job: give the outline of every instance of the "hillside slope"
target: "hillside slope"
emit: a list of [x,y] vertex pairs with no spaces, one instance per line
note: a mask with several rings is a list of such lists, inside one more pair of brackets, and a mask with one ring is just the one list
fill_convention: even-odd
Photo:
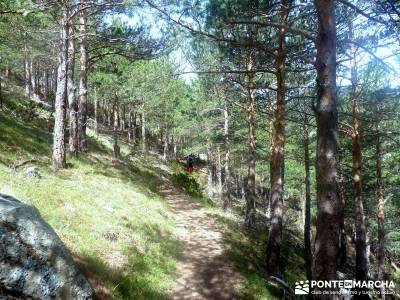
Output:
[[[146,299],[161,298],[173,282],[171,274],[174,269],[178,250],[178,246],[173,218],[166,203],[155,191],[160,180],[159,172],[153,171],[151,165],[154,161],[150,159],[145,162],[139,158],[132,157],[121,160],[113,159],[109,138],[105,135],[96,138],[91,135],[89,152],[78,158],[72,158],[68,169],[56,173],[50,168],[51,146],[51,134],[31,123],[24,122],[19,119],[0,112],[0,193],[11,195],[35,206],[46,221],[52,226],[86,271],[100,298]],[[30,166],[36,166],[40,177],[29,178],[26,173]],[[37,112],[42,110],[37,106]]]
[[[186,181],[192,184],[198,177],[189,177],[178,164],[165,164],[155,155],[148,156],[146,160],[129,145],[122,143],[121,148],[123,160],[117,160],[113,157],[112,138],[105,134],[96,135],[89,130],[89,151],[78,158],[69,157],[69,168],[56,172],[51,169],[52,113],[39,104],[28,101],[21,96],[21,101],[11,101],[19,105],[8,105],[6,111],[0,113],[0,193],[9,194],[35,206],[43,217],[55,230],[74,255],[75,259],[89,278],[100,299],[164,299],[174,292],[185,267],[185,253],[190,253],[189,257],[200,253],[197,247],[206,241],[209,247],[215,247],[221,263],[228,271],[220,273],[208,265],[204,276],[216,277],[237,272],[243,273],[235,275],[231,287],[236,285],[242,295],[235,294],[237,298],[254,299],[272,299],[281,297],[279,287],[265,281],[261,266],[263,258],[262,252],[266,236],[262,233],[243,233],[236,215],[224,213],[207,199],[199,197],[200,191],[187,190],[192,196],[179,189]],[[295,266],[289,270],[288,278],[290,282],[301,276],[301,257],[290,254],[291,263]],[[201,232],[194,242],[185,239],[182,221],[193,223],[192,237]],[[222,292],[229,281],[217,277],[210,295]],[[36,168],[39,176],[27,177],[27,171],[32,167]],[[172,191],[166,194],[162,188],[166,183]],[[201,259],[197,262],[204,267],[209,259]],[[194,291],[207,291],[207,286],[199,286]],[[218,237],[208,239],[208,234],[214,234]],[[196,276],[196,269],[188,276]],[[228,296],[235,290],[228,288]],[[203,226],[212,226],[207,231]],[[194,285],[190,278],[187,284]],[[189,287],[184,284],[181,290]],[[211,252],[204,255],[212,257]],[[178,211],[176,205],[180,201]]]

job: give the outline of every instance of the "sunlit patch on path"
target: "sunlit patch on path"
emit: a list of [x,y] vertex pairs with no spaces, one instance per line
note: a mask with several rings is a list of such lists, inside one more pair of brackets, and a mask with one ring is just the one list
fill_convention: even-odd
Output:
[[244,280],[225,257],[223,251],[223,241],[222,234],[215,219],[206,209],[199,205],[191,202],[190,197],[178,191],[172,186],[166,184],[161,187],[160,192],[166,199],[175,215],[179,238],[182,244],[182,252],[177,265],[176,275],[177,279],[173,288],[169,295],[169,299],[239,299]]

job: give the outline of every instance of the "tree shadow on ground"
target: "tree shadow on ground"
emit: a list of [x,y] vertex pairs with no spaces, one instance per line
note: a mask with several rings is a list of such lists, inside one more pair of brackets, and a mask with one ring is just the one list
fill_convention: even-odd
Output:
[[260,299],[261,297],[264,299],[281,299],[283,295],[282,291],[276,286],[265,280],[266,275],[265,271],[264,254],[264,250],[267,237],[265,231],[245,231],[242,227],[238,220],[230,218],[222,214],[218,214],[217,217],[219,222],[224,228],[223,232],[224,246],[224,252],[228,258],[232,261],[237,269],[243,274],[246,279],[245,287],[243,292],[242,299]]
[[51,152],[51,135],[44,131],[27,125],[11,117],[0,114],[0,124],[1,122],[0,131],[1,140],[0,146],[3,153],[7,153],[14,158],[19,158],[16,156],[24,156],[28,154],[35,156],[50,156]]
[[[173,273],[175,269],[175,264],[177,259],[180,254],[180,243],[174,236],[172,232],[166,231],[153,224],[139,228],[131,223],[124,224],[134,231],[139,231],[147,238],[147,244],[144,249],[140,249],[135,245],[127,245],[125,252],[127,259],[126,263],[122,266],[118,268],[110,266],[109,262],[99,256],[74,254],[74,258],[89,280],[92,286],[95,290],[97,299],[144,299],[166,299],[168,284],[173,282]],[[165,286],[160,286],[160,283],[165,284]]]
[[[148,196],[154,196],[157,192],[158,187],[161,182],[163,174],[158,169],[147,168],[146,160],[137,165],[127,157],[123,157],[119,159],[113,158],[113,152],[102,143],[94,138],[89,137],[88,149],[87,153],[81,155],[75,160],[70,160],[70,168],[75,168],[77,164],[90,165],[90,173],[93,174],[105,176],[105,177],[118,179],[135,187],[136,190]],[[71,180],[71,174],[58,172],[57,175],[60,179]]]

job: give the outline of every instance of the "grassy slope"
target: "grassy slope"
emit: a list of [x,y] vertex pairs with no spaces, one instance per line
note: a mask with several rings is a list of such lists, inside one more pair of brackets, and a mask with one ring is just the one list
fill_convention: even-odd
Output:
[[[17,117],[10,116],[10,111],[0,114],[0,192],[12,195],[37,207],[44,219],[53,227],[73,253],[90,278],[99,295],[104,298],[111,297],[119,299],[163,299],[173,281],[173,273],[179,250],[179,243],[175,234],[173,217],[166,204],[156,191],[160,178],[160,169],[155,169],[156,161],[150,157],[146,162],[138,156],[128,155],[129,148],[123,145],[122,149],[125,159],[121,161],[112,158],[112,142],[108,136],[104,135],[97,137],[91,132],[89,152],[79,158],[68,158],[69,168],[56,173],[49,167],[51,154],[51,127],[53,122],[51,113],[25,100],[16,101],[15,99],[7,102],[7,107],[15,113]],[[225,233],[225,251],[246,278],[244,293],[244,299],[281,299],[281,294],[278,288],[265,280],[262,270],[264,245],[266,237],[263,232],[244,233],[240,226],[236,215],[223,213],[206,199],[200,199],[220,221]],[[288,280],[292,287],[294,281],[304,277],[301,269],[302,257],[285,247],[290,267],[286,274]],[[24,166],[14,170],[12,166],[35,158],[35,165],[39,167],[41,179],[27,179],[24,175]],[[181,176],[179,166],[175,164],[171,167],[179,176],[174,178],[179,185],[185,184],[185,175]],[[187,191],[197,196],[198,185],[189,180]]]
[[[155,191],[159,178],[156,171],[152,171],[151,161],[147,165],[137,160],[113,161],[110,143],[106,136],[98,138],[91,137],[89,153],[78,159],[69,159],[70,167],[66,170],[56,173],[49,168],[51,151],[51,135],[40,128],[0,112],[0,192],[14,196],[37,207],[44,219],[51,225],[89,273],[93,283],[102,297],[112,296],[121,299],[159,299],[163,297],[173,281],[172,275],[179,247],[174,231],[173,217],[165,203]],[[40,179],[28,179],[24,174],[24,166],[14,170],[11,166],[30,159],[36,159],[35,165],[39,167]],[[36,107],[36,111],[41,111],[35,117],[36,121],[42,119],[44,124],[50,116]]]

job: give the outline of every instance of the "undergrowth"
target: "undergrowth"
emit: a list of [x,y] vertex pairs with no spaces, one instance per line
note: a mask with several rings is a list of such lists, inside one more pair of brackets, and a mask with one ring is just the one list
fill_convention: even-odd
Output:
[[[181,163],[174,162],[169,166],[161,164],[155,157],[149,156],[145,159],[134,153],[129,145],[121,141],[122,160],[115,160],[112,152],[113,138],[105,134],[96,135],[89,131],[89,151],[78,158],[68,158],[69,168],[55,173],[50,167],[53,115],[42,106],[23,100],[14,105],[16,95],[7,103],[7,113],[0,112],[0,192],[11,195],[36,207],[44,218],[55,230],[72,252],[91,282],[100,298],[131,299],[164,299],[175,280],[173,275],[180,250],[180,244],[176,236],[174,218],[163,198],[158,195],[157,190],[163,177],[169,177],[173,183],[191,196],[193,200],[207,206],[218,220],[224,235],[225,254],[245,277],[243,299],[280,299],[282,294],[279,288],[265,279],[263,268],[263,257],[266,237],[265,230],[254,232],[245,232],[236,214],[223,212],[214,202],[203,195],[199,172],[188,174]],[[301,252],[286,246],[283,251],[288,259],[286,275],[290,284],[302,274],[301,266],[302,262]],[[24,161],[31,161],[39,169],[40,177],[32,179],[25,178],[24,167],[14,168]]]
[[[113,158],[110,137],[106,135],[96,135],[89,131],[89,151],[78,158],[68,158],[68,168],[55,173],[51,168],[51,128],[43,125],[52,123],[52,114],[35,104],[33,114],[31,102],[20,100],[16,106],[10,106],[10,101],[6,102],[7,112],[0,112],[0,192],[13,196],[36,207],[42,216],[54,229],[74,255],[96,290],[98,296],[102,299],[112,298],[119,299],[164,299],[174,280],[174,271],[180,247],[175,231],[174,218],[165,201],[157,193],[157,187],[160,181],[159,171],[154,169],[152,159],[145,160],[140,157],[128,157],[129,148],[122,143],[123,159],[117,160]],[[25,176],[25,167],[34,164],[38,169],[40,177],[30,179]],[[19,167],[21,163],[29,161],[29,164]],[[14,111],[14,116],[9,114]]]

